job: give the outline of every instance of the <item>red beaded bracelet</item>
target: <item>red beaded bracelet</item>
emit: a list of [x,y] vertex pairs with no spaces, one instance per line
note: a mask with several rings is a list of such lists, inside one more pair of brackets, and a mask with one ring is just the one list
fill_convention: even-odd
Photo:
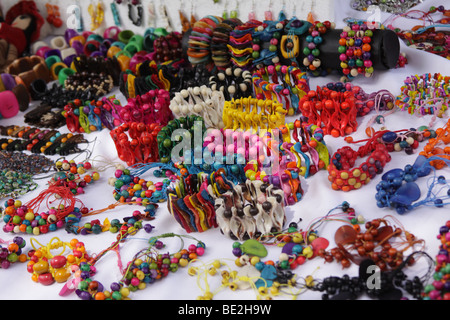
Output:
[[322,129],[325,135],[330,134],[335,137],[348,135],[356,131],[358,124],[356,120],[358,112],[356,103],[355,92],[351,91],[341,92],[330,90],[324,86],[324,88],[318,87],[316,91],[312,90],[308,92],[305,96],[300,99],[299,105],[299,109],[302,115],[307,118],[307,123],[316,125]]
[[[115,144],[119,158],[130,166],[139,163],[150,163],[159,161],[157,136],[162,127],[156,124],[157,123],[148,124],[132,122],[123,124],[119,127],[111,131],[110,134]],[[129,139],[130,136],[131,142]]]
[[[356,151],[347,146],[341,148],[333,155],[328,169],[329,175],[328,179],[332,184],[332,189],[335,190],[349,191],[361,188],[364,185],[368,183],[378,174],[382,173],[384,166],[392,159],[385,144],[380,142],[379,139],[389,130],[376,132],[371,139],[367,143]],[[357,158],[370,154],[366,162],[362,163],[359,167],[351,169],[355,164]]]

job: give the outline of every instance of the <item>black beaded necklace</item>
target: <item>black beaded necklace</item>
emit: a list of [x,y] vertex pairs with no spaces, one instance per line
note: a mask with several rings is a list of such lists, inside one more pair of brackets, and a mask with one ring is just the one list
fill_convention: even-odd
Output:
[[[359,276],[350,277],[347,273],[341,277],[334,276],[330,276],[320,281],[318,281],[312,286],[308,288],[312,290],[322,292],[322,300],[355,300],[365,293],[372,299],[387,300],[398,300],[405,299],[404,294],[405,292],[418,300],[422,299],[422,294],[424,285],[431,276],[434,264],[433,259],[426,253],[421,251],[411,253],[400,266],[392,271],[376,273],[375,264],[372,260],[368,259],[361,262],[359,269]],[[414,276],[411,280],[403,271],[404,267],[408,265],[414,258],[415,255],[423,255],[428,258],[429,266],[428,272],[423,277]],[[374,267],[373,270],[368,268]]]

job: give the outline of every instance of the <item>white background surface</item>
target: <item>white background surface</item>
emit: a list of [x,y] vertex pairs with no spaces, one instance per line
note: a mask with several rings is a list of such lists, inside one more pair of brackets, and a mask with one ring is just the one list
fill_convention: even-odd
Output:
[[[287,225],[290,221],[304,220],[298,226],[303,229],[314,219],[324,215],[331,209],[347,200],[358,214],[362,214],[367,220],[391,215],[400,220],[404,227],[418,238],[426,240],[426,251],[433,257],[437,254],[439,243],[436,238],[439,229],[449,218],[450,208],[423,207],[399,217],[393,210],[377,208],[375,198],[375,187],[382,177],[380,175],[359,190],[348,193],[333,191],[327,177],[327,171],[322,171],[307,180],[302,179],[302,186],[305,192],[303,199],[295,205],[286,208]],[[404,79],[409,75],[438,72],[450,75],[450,62],[440,57],[408,48],[401,42],[401,50],[406,53],[409,63],[406,68],[386,71],[377,71],[372,79],[357,78],[354,82],[368,92],[389,89],[393,95],[399,94]],[[78,299],[75,294],[61,298],[58,294],[63,285],[56,284],[46,287],[32,281],[31,276],[26,270],[26,264],[16,263],[7,270],[0,270],[0,299],[46,299],[55,300]],[[170,300],[193,300],[202,293],[197,285],[196,278],[188,276],[187,269],[180,269],[175,274],[170,273],[168,277],[148,286],[145,290],[132,293],[129,298],[139,300],[145,299]],[[183,234],[186,233],[170,215],[166,207],[166,203],[162,203],[152,224],[155,228],[150,236],[143,230],[121,247],[123,263],[127,263],[136,251],[146,247],[148,237],[168,232]],[[223,259],[236,270],[233,264],[232,245],[233,241],[223,236],[217,228],[193,236],[205,242],[207,250],[202,259],[205,264],[217,259]],[[108,178],[113,176],[115,168],[100,172],[101,179],[86,188],[86,194],[78,197],[88,208],[101,209],[114,202],[112,194],[114,188],[107,184]],[[358,269],[355,265],[344,271],[338,263],[325,264],[323,259],[316,258],[297,268],[295,272],[301,277],[313,274],[315,278],[321,279],[330,275],[357,275]],[[101,281],[107,288],[111,282],[120,280],[116,255],[110,252],[96,264],[98,273],[95,279]],[[87,135],[87,139],[91,141],[97,138],[94,157],[99,155],[113,163],[118,163],[117,154],[108,130],[105,129],[99,133]],[[388,129],[395,130],[426,125],[431,121],[429,117],[419,118],[398,111],[385,119]],[[342,19],[349,16],[365,18],[364,14],[351,9],[347,0],[329,1],[330,7],[322,6],[320,10],[328,13],[332,12],[338,28],[343,26]],[[84,242],[89,253],[97,253],[110,245],[117,235],[107,232],[99,235],[77,236],[79,240]],[[126,206],[96,216],[85,218],[85,222],[95,219],[122,219],[141,207]],[[224,290],[216,295],[214,299],[225,300],[254,300],[256,296],[253,291],[236,291]],[[208,14],[221,15],[224,3],[214,4],[212,0],[197,1],[198,18]],[[415,161],[416,155],[407,156],[404,152],[392,153],[392,161],[386,165],[385,171],[395,168],[401,168]],[[319,235],[330,240],[330,250],[334,245],[334,232],[342,223],[328,222],[319,229]],[[64,241],[69,241],[74,237],[62,230],[35,237],[41,244],[46,244],[55,236]],[[328,135],[325,139],[331,153],[346,144],[342,138],[333,138]],[[420,259],[414,267],[409,269],[408,273],[414,275],[423,275],[428,266],[424,259]],[[316,86],[339,80],[339,76],[335,74],[325,78],[311,79],[310,84],[312,89]],[[355,139],[365,138],[365,125],[373,113],[360,120],[358,131],[353,135]],[[246,19],[252,1],[241,1],[239,10],[242,20]],[[178,22],[178,7],[171,4],[179,1],[167,1],[168,13]],[[0,121],[2,125],[23,123],[23,114],[21,113],[14,118]],[[274,247],[269,249],[268,259],[277,260],[282,249]],[[321,293],[306,292],[298,299],[321,299]],[[170,253],[179,248],[179,240],[166,240]],[[432,4],[439,5],[439,1],[428,0],[418,7],[427,10]],[[24,203],[37,196],[38,190],[21,198]],[[15,236],[0,231],[0,239],[10,240]],[[262,19],[264,10],[258,1],[257,19]],[[212,292],[217,286],[220,276],[216,276],[215,281],[210,282]],[[418,182],[423,193],[426,189],[426,178]],[[158,182],[150,172],[141,178]],[[437,119],[435,129],[443,125],[446,119]],[[14,1],[3,1],[2,6],[5,14],[7,6]],[[449,168],[440,171],[446,178],[450,177]],[[23,235],[28,244],[25,250],[31,249],[29,240],[32,236]],[[299,13],[297,8],[297,17],[306,17],[306,12]],[[274,14],[281,8],[279,3],[274,6]],[[126,100],[115,90],[123,104]],[[47,180],[42,180],[41,191]],[[293,1],[286,1],[287,6],[292,5]],[[122,14],[122,21],[127,20],[126,15]],[[88,18],[86,13],[84,19],[87,24]],[[389,15],[383,14],[382,20]],[[186,245],[192,243],[186,239]]]

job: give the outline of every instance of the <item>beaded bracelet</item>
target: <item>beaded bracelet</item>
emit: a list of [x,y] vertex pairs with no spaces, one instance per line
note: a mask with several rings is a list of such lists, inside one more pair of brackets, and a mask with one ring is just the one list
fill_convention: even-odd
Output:
[[79,224],[81,220],[81,214],[76,215],[72,214],[66,217],[66,223],[65,230],[69,233],[84,235],[95,234],[99,234],[103,232],[110,231],[111,233],[128,232],[134,234],[138,230],[144,228],[148,234],[154,228],[149,224],[143,225],[143,221],[150,221],[154,219],[155,211],[150,211],[143,214],[139,211],[135,210],[130,217],[125,217],[121,223],[117,218],[110,221],[107,217],[102,224],[98,219],[93,220],[82,225]]
[[225,100],[237,99],[250,96],[252,95],[252,85],[251,87],[252,79],[252,75],[250,71],[242,69],[238,67],[229,67],[223,70],[220,70],[209,78],[209,86],[213,92],[216,90],[223,92]]
[[[327,169],[329,174],[328,179],[332,184],[332,189],[335,190],[349,191],[362,188],[361,187],[369,182],[378,174],[382,173],[384,166],[392,159],[385,145],[377,140],[388,131],[379,131],[371,139],[367,141],[366,145],[362,146],[356,151],[346,146],[339,149],[332,155],[330,164]],[[356,168],[351,169],[354,165],[357,158],[366,156],[370,153],[368,160],[360,165]]]
[[233,30],[236,27],[243,24],[243,22],[236,18],[224,19],[221,23],[216,25],[213,31],[211,42],[211,51],[212,59],[216,67],[220,70],[222,70],[229,67],[231,63],[231,55],[229,51],[227,46],[229,42],[230,34]]
[[[202,139],[206,129],[204,119],[199,116],[192,115],[187,117],[183,117],[169,121],[168,125],[160,129],[157,138],[159,158],[162,163],[167,163],[175,157],[185,157],[186,160],[191,158],[186,154],[184,149],[179,150],[179,154],[173,154],[173,151],[176,146],[173,142],[179,142],[189,147],[188,151],[193,152],[196,147],[195,142],[196,134],[201,134]],[[177,133],[177,130],[184,130],[184,133]],[[183,142],[185,138],[188,142]],[[176,136],[173,137],[174,133]]]
[[303,50],[303,55],[306,56],[303,60],[303,65],[310,74],[314,76],[318,76],[322,75],[327,74],[327,71],[322,68],[322,63],[319,58],[320,54],[318,47],[323,41],[323,36],[327,31],[335,28],[335,24],[328,21],[322,22],[315,22],[308,30],[309,34],[306,38],[307,46]]
[[203,63],[207,64],[211,62],[210,47],[214,28],[223,21],[222,17],[214,16],[209,15],[195,22],[192,28],[192,31],[189,37],[187,54],[190,63],[194,64],[198,64]]
[[[448,203],[443,202],[448,198],[448,194],[440,195],[441,191],[445,193],[446,180],[444,176],[437,177],[436,170],[439,170],[448,165],[450,159],[448,155],[450,151],[449,147],[441,148],[450,142],[448,138],[448,130],[449,122],[445,127],[437,129],[436,132],[429,130],[430,134],[430,138],[427,144],[417,158],[413,165],[406,165],[404,169],[393,169],[383,175],[382,180],[377,186],[377,191],[376,196],[377,204],[380,208],[387,207],[395,208],[398,214],[403,214],[421,205],[428,205],[438,207],[442,207]],[[429,183],[426,197],[418,202],[421,195],[420,189],[415,182],[418,178],[428,176],[434,170],[434,176]]]
[[401,88],[401,94],[396,97],[395,103],[402,111],[406,111],[410,114],[416,114],[420,116],[431,114],[442,117],[444,112],[448,109],[449,103],[448,99],[450,91],[450,77],[443,76],[438,73],[432,74],[424,74],[420,76],[418,75],[408,77],[404,80],[404,84]]
[[287,112],[281,103],[275,101],[255,99],[250,97],[225,102],[223,113],[224,129],[233,129],[234,132],[239,129],[245,131],[252,130],[254,131],[274,129],[285,123],[284,119]]
[[[102,252],[94,259],[85,263],[81,263],[78,272],[75,272],[75,280],[71,286],[66,286],[60,293],[60,295],[65,295],[69,292],[74,291],[81,300],[118,300],[129,299],[130,293],[139,290],[144,290],[149,285],[168,276],[170,272],[176,272],[179,267],[186,267],[189,263],[205,253],[205,244],[199,240],[187,235],[179,235],[171,233],[167,233],[149,239],[149,247],[138,252],[134,255],[131,261],[127,264],[125,269],[121,270],[122,278],[117,282],[112,283],[109,290],[98,281],[92,279],[96,272],[95,263],[107,252],[113,250],[117,250],[117,244],[115,243],[110,247]],[[165,246],[161,239],[178,237],[184,246],[184,238],[196,241],[198,243],[189,245],[187,249],[182,248],[173,254],[160,252]]]
[[348,26],[344,27],[339,42],[339,49],[342,72],[349,80],[353,79],[360,74],[365,74],[366,77],[371,77],[373,74],[373,70],[371,58],[371,39],[373,35],[373,31],[369,28],[367,24],[359,22],[348,23]]
[[[261,299],[270,300],[276,297],[284,296],[294,298],[301,294],[302,290],[296,291],[296,275],[289,270],[282,269],[278,264],[271,260],[264,261],[257,255],[251,256],[243,255],[236,259],[235,264],[239,270],[234,270],[225,259],[216,259],[208,263],[203,263],[198,260],[191,262],[188,271],[189,276],[197,276],[197,284],[202,291],[202,295],[198,296],[196,300],[212,300],[216,294],[225,289],[231,290],[232,292],[240,290],[247,291],[252,288],[256,295],[256,299]],[[208,282],[208,277],[214,278],[216,275],[220,275],[221,281]],[[212,283],[220,283],[217,288],[213,290]],[[244,242],[244,245],[253,240],[253,238]],[[200,267],[195,265],[201,263]]]
[[[42,130],[38,128],[25,128],[22,137],[25,139],[1,139],[0,144],[3,150],[12,151],[22,151],[27,150],[33,153],[43,153],[46,155],[50,155],[59,154],[64,156],[81,151],[77,148],[79,144],[87,143],[82,134],[74,135],[72,133],[68,134],[62,134],[55,130]],[[6,127],[0,127],[0,130],[4,130]],[[11,126],[15,128],[21,128],[23,127]]]
[[148,212],[154,212],[154,203],[164,202],[167,199],[166,190],[171,180],[165,180],[162,182],[153,183],[152,181],[147,181],[141,178],[137,175],[132,174],[128,168],[120,168],[115,171],[114,178],[108,179],[108,184],[114,187],[113,195],[115,200],[124,203],[132,202],[144,206]]
[[[283,138],[283,148],[290,151],[295,155],[297,167],[299,168],[299,174],[307,178],[312,176],[320,170],[326,170],[330,162],[330,153],[323,138],[324,137],[323,132],[320,128],[314,125],[305,125],[301,120],[297,120],[293,123],[289,123],[281,128],[280,129]],[[304,165],[302,165],[302,157],[304,160]],[[291,140],[291,131],[293,140]]]
[[254,72],[252,78],[257,99],[262,99],[275,100],[281,103],[284,101],[285,109],[288,110],[288,115],[291,116],[298,112],[297,106],[300,98],[302,98],[309,90],[309,80],[306,74],[298,68],[294,67],[280,66],[281,67],[268,66],[267,68],[258,70]]
[[215,202],[217,223],[223,234],[235,240],[244,240],[257,238],[266,234],[281,231],[286,220],[284,209],[284,192],[272,185],[259,181],[252,181],[248,180],[244,183],[233,186],[233,192],[229,191],[221,195]]
[[239,67],[245,70],[250,70],[253,66],[253,62],[255,58],[253,56],[253,45],[252,36],[254,29],[263,24],[261,21],[253,20],[249,20],[243,24],[234,28],[230,33],[229,39],[229,43],[227,45],[231,58],[231,62],[234,66]]
[[[284,20],[282,21],[264,21],[264,23],[256,28],[252,35],[253,49],[252,57],[254,58],[252,63],[254,68],[259,69],[263,68],[270,65],[277,65],[281,62],[278,56],[278,47],[282,32],[286,23]],[[264,43],[269,41],[269,47],[265,49]]]
[[209,88],[205,85],[198,87],[191,87],[182,90],[173,97],[169,107],[172,111],[175,117],[178,118],[193,116],[201,117],[207,127],[218,128],[223,128],[222,114],[223,112],[223,106],[225,102],[225,97],[222,91]]
[[[130,166],[136,163],[143,163],[156,162],[159,158],[158,153],[157,136],[161,129],[162,128],[155,123],[147,125],[143,123],[134,123],[125,123],[111,131],[110,135],[116,147],[118,153],[119,159],[125,162]],[[128,141],[130,137],[132,141]]]
[[34,191],[39,185],[35,182],[30,174],[13,171],[9,169],[5,169],[0,172],[0,198],[9,198],[16,199],[24,195],[29,192]]
[[161,89],[158,90],[152,90],[141,96],[137,96],[134,98],[129,98],[126,105],[123,106],[116,104],[115,109],[122,123],[127,123],[136,122],[143,123],[147,125],[154,123],[164,127],[169,121],[173,119],[173,116],[169,108],[170,97],[168,91]]
[[218,227],[216,219],[216,211],[214,199],[233,187],[233,183],[227,179],[225,175],[217,172],[208,176],[207,174],[189,175],[183,176],[179,182],[172,188],[167,189],[168,205],[169,211],[182,228],[189,233],[194,232],[203,232]]
[[17,262],[23,263],[27,261],[28,257],[23,251],[27,243],[25,239],[19,236],[15,236],[11,241],[5,241],[0,239],[0,268],[5,269],[5,270],[11,267],[11,265]]
[[439,249],[438,253],[435,259],[436,264],[433,275],[433,282],[426,285],[423,290],[422,295],[422,300],[448,300],[450,297],[447,289],[449,285],[448,278],[445,276],[450,268],[448,262],[449,248],[448,244],[450,237],[449,229],[450,225],[449,220],[439,228],[439,232],[436,239],[440,240]]
[[[45,246],[42,245],[33,238],[29,239],[34,249],[28,252],[30,259],[27,265],[27,271],[32,274],[32,280],[45,286],[51,285],[55,282],[60,283],[65,283],[71,275],[70,269],[77,265],[90,259],[83,242],[79,242],[77,239],[73,239],[69,242],[64,242],[57,238],[52,238],[49,243]],[[62,251],[58,254],[54,255],[49,251],[53,250],[62,249]],[[66,256],[63,256],[67,248],[73,251]],[[34,242],[41,246],[39,247],[34,246]]]
[[87,161],[78,163],[78,164],[73,160],[69,161],[65,160],[55,162],[55,167],[57,171],[52,177],[48,184],[50,186],[65,187],[69,188],[71,192],[75,195],[85,194],[84,188],[88,185],[100,179],[100,174],[94,170],[91,174],[87,173],[92,167],[91,163]]
[[331,135],[335,137],[348,135],[356,131],[358,124],[356,119],[358,111],[357,110],[355,95],[352,91],[346,91],[344,92],[331,90],[326,87],[318,87],[317,90],[310,90],[305,96],[300,99],[299,105],[299,109],[303,117],[305,117],[306,123],[320,127],[325,135]]
[[103,97],[102,100],[86,100],[83,106],[83,101],[79,99],[69,101],[62,112],[62,113],[66,120],[66,124],[69,131],[89,134],[90,132],[101,131],[104,127],[111,130],[119,124],[121,123],[116,110],[117,106],[121,103],[114,97]]
[[167,35],[156,38],[153,42],[154,52],[155,52],[154,59],[158,64],[170,61],[182,59],[182,34],[178,32],[172,32]]

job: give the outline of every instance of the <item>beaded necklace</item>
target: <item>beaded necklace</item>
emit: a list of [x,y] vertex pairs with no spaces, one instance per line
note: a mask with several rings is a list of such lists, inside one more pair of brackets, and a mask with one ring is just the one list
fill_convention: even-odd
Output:
[[[377,266],[383,271],[396,268],[403,264],[404,260],[404,253],[408,250],[414,250],[418,245],[422,244],[421,252],[423,251],[424,241],[416,238],[413,234],[404,229],[400,222],[391,216],[375,219],[365,222],[365,231],[361,230],[360,224],[364,223],[364,218],[361,216],[355,217],[355,211],[346,201],[342,205],[332,209],[327,215],[313,221],[306,230],[312,230],[319,227],[322,223],[331,219],[331,222],[336,217],[331,213],[336,210],[341,210],[348,220],[341,220],[347,223],[336,230],[334,238],[336,246],[328,251],[326,250],[318,250],[317,254],[327,262],[338,261],[344,269],[350,267],[352,263],[359,264],[364,260],[364,257],[372,259]],[[414,258],[408,258],[408,263],[411,265],[415,263]]]
[[[144,289],[155,281],[164,279],[172,272],[176,272],[179,267],[186,267],[189,263],[205,253],[205,244],[191,236],[185,235],[179,235],[172,233],[166,233],[149,239],[149,244],[148,248],[140,250],[135,254],[130,262],[129,261],[124,269],[119,257],[119,265],[122,277],[118,282],[111,283],[109,291],[101,282],[92,279],[96,272],[95,264],[109,251],[116,251],[119,256],[119,243],[127,238],[125,236],[114,243],[109,247],[101,252],[92,259],[80,264],[79,272],[75,272],[75,277],[60,293],[60,295],[66,295],[74,291],[81,300],[119,300],[128,299],[131,292]],[[182,243],[182,248],[173,254],[160,252],[165,246],[162,240],[170,238],[179,238]],[[183,248],[185,239],[195,240],[198,244],[191,244],[187,248]]]
[[[449,188],[445,177],[437,174],[437,170],[442,169],[450,163],[450,148],[445,146],[450,142],[449,138],[448,129],[450,122],[448,122],[445,127],[433,131],[427,144],[416,159],[413,165],[407,164],[404,169],[393,169],[383,175],[382,180],[377,186],[377,191],[376,195],[377,205],[381,208],[385,207],[394,208],[398,214],[403,214],[416,208],[422,205],[432,206],[441,208],[448,204],[445,200],[449,199]],[[433,176],[428,185],[428,190],[424,199],[418,201],[421,195],[420,189],[415,181],[419,178],[427,176],[433,172]]]

